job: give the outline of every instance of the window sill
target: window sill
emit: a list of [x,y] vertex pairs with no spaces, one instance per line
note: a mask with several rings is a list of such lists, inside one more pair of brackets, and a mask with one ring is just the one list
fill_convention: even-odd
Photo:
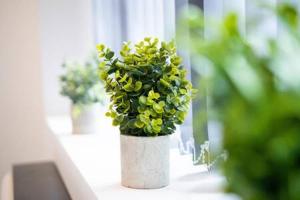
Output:
[[118,129],[105,122],[98,134],[82,135],[72,135],[69,133],[64,134],[61,132],[57,134],[58,146],[57,144],[56,160],[66,185],[74,199],[99,199],[108,200],[123,199],[138,200],[142,199],[149,200],[171,199],[182,200],[192,200],[196,199],[215,200],[237,200],[235,196],[222,193],[222,186],[225,181],[223,177],[217,174],[207,172],[204,166],[192,166],[191,155],[179,155],[178,150],[171,150],[170,167],[171,176],[170,185],[162,189],[148,190],[140,190],[132,189],[121,186],[120,182],[121,178],[120,159],[120,150]]

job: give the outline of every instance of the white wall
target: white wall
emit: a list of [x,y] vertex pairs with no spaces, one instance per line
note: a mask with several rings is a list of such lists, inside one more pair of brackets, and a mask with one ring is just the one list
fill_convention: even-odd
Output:
[[95,49],[95,45],[93,44],[92,7],[92,0],[39,0],[39,4],[40,12],[39,10],[41,39],[41,49],[43,73],[43,82],[46,111],[47,115],[54,115],[67,114],[69,111],[69,102],[67,98],[60,96],[59,92],[60,88],[58,78],[62,71],[61,65],[64,59],[74,59],[78,60],[83,59],[89,54],[90,50]]
[[44,110],[43,111],[41,68],[40,57],[38,23],[38,0],[0,0],[0,180],[3,176],[10,168],[12,163],[16,163],[44,159],[49,159],[52,157],[50,136],[47,127],[46,129]]

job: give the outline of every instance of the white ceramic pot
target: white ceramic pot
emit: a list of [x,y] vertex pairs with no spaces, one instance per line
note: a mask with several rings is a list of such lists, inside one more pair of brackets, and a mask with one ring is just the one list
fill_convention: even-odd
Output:
[[133,136],[121,135],[121,159],[122,179],[121,184],[126,187],[140,189],[154,189],[163,187],[169,185],[169,155],[170,139],[169,135],[165,136],[151,137],[139,137]]
[[100,109],[100,105],[98,104],[93,104],[89,105],[84,105],[80,107],[79,112],[77,107],[73,105],[72,106],[71,111],[72,121],[72,125],[73,131],[72,129],[73,134],[84,134],[97,133],[99,130],[99,123]]

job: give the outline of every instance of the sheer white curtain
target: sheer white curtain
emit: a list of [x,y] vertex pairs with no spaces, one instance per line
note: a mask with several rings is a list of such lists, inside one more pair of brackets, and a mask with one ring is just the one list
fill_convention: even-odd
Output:
[[138,0],[126,0],[126,9],[127,13],[126,17],[127,25],[127,39],[135,42],[142,39],[146,36],[152,36],[157,37],[164,40],[164,1],[158,0],[146,0],[142,1]]
[[124,32],[121,25],[122,25],[122,11],[121,7],[122,5],[120,0],[93,0],[93,11],[94,21],[93,19],[94,25],[94,34],[95,42],[98,43],[104,43],[108,46],[113,49],[119,48],[120,44],[122,43],[123,39]]
[[96,42],[103,42],[113,47],[118,47],[124,41],[129,41],[135,42],[148,36],[157,37],[163,40],[171,40],[175,35],[175,0],[161,1],[163,0],[94,0],[93,3],[94,16],[95,38]]
[[164,40],[170,40],[174,38],[175,34],[175,0],[161,1],[163,0],[126,0],[126,9],[127,35],[127,40],[130,40],[134,42],[142,39],[146,36],[150,36],[157,37]]

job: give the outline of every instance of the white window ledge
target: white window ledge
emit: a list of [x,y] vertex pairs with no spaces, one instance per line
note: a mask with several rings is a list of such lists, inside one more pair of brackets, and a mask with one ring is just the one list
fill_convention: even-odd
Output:
[[[170,170],[171,176],[170,185],[161,189],[148,190],[132,189],[121,186],[120,181],[121,179],[119,133],[117,128],[110,126],[110,121],[104,121],[98,134],[85,135],[57,134],[56,161],[66,185],[73,199],[94,200],[92,199],[111,200],[121,199],[126,200],[149,200],[166,200],[170,199],[175,200],[234,200],[239,199],[232,195],[224,194],[222,189],[225,179],[221,176],[217,174],[207,172],[204,166],[193,166],[191,155],[179,155],[178,150],[171,150]],[[60,126],[57,121],[56,125]]]

